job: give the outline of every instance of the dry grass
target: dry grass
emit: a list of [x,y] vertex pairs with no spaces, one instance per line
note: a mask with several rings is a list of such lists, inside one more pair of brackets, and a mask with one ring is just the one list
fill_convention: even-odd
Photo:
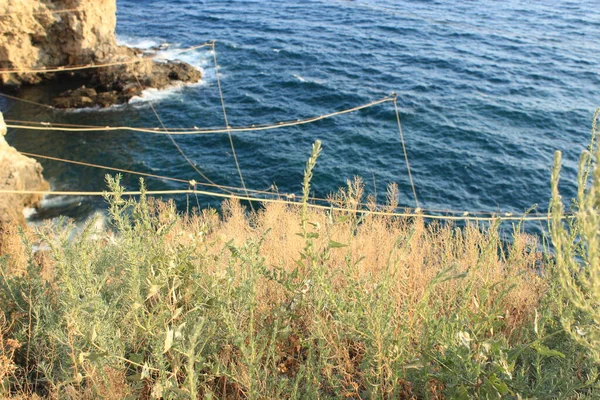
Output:
[[[24,235],[31,239],[25,246],[13,227],[4,230],[2,249],[8,256],[2,275],[27,277],[27,273],[44,271],[42,299],[52,311],[59,303],[66,322],[51,329],[54,339],[36,339],[53,351],[37,351],[30,364],[57,363],[67,374],[54,372],[52,383],[42,391],[50,398],[122,398],[128,395],[143,398],[162,396],[175,384],[180,397],[252,398],[344,397],[349,398],[444,398],[465,386],[470,394],[485,393],[484,381],[508,365],[503,379],[510,383],[516,366],[505,360],[508,350],[492,354],[491,343],[518,347],[531,338],[533,320],[550,285],[534,238],[516,231],[510,244],[500,240],[496,227],[429,224],[419,217],[410,219],[337,212],[310,211],[305,216],[311,239],[302,233],[302,209],[273,203],[251,215],[238,201],[224,202],[222,216],[211,210],[183,216],[177,214],[173,204],[150,200],[133,213],[133,231],[101,231],[64,241],[71,234],[54,226]],[[185,366],[191,356],[184,338],[163,352],[166,330],[185,325],[185,336],[203,343],[193,372]],[[15,362],[16,349],[3,345],[0,377],[13,374],[10,392],[19,394],[17,372],[23,373],[23,362]],[[359,202],[359,183],[338,195],[337,201],[347,207]],[[99,309],[118,307],[108,319],[91,306],[80,307],[78,298],[97,299],[90,293],[98,293]],[[29,257],[27,246],[38,240],[51,246],[42,256]],[[2,311],[8,316],[27,333],[26,313]],[[464,365],[446,371],[445,364],[462,357]],[[131,352],[141,354],[143,358],[132,365],[126,362]],[[6,328],[3,344],[19,330]],[[82,287],[83,292],[68,300],[73,287]],[[102,361],[87,360],[92,353],[102,353]],[[132,374],[147,374],[143,381],[131,381]],[[64,355],[51,342],[62,340]],[[529,386],[531,379],[524,377],[517,385]],[[97,338],[89,339],[92,324]],[[215,304],[198,314],[204,304]]]
[[[494,230],[490,231],[472,224],[462,229],[452,225],[427,224],[420,218],[410,220],[376,216],[369,216],[357,221],[354,215],[310,211],[309,218],[312,224],[311,231],[319,234],[314,243],[317,252],[325,251],[331,240],[348,246],[332,249],[327,260],[327,269],[336,272],[333,285],[343,291],[348,280],[363,282],[365,290],[370,290],[380,282],[394,276],[395,280],[390,301],[400,312],[410,314],[423,296],[432,281],[442,268],[453,265],[456,273],[470,272],[470,280],[482,286],[493,286],[501,282],[514,281],[514,287],[509,295],[502,299],[502,308],[508,319],[510,330],[522,324],[532,315],[547,287],[536,237],[517,233],[507,251],[502,249],[503,244]],[[208,212],[181,220],[173,229],[166,246],[173,248],[184,245],[193,245],[197,252],[216,256],[221,255],[223,245],[230,241],[239,246],[248,241],[261,242],[259,253],[267,265],[291,272],[297,267],[296,262],[305,246],[305,240],[300,235],[301,209],[279,204],[269,204],[256,215],[250,218],[239,202],[228,201],[223,204],[224,216],[221,220],[213,213]],[[432,297],[432,301],[439,300],[451,306],[464,290],[465,280],[452,280],[442,284]],[[229,266],[230,259],[225,255],[211,265],[215,274]],[[265,291],[260,303],[271,304],[273,293]],[[491,295],[487,304],[478,304],[484,309],[496,300]],[[475,311],[479,300],[473,298],[472,306]],[[209,231],[198,235],[207,226],[211,227]],[[163,213],[169,207],[162,204]],[[404,319],[410,315],[398,315]]]
[[[562,224],[563,209],[557,189],[558,167],[553,175],[553,237],[558,255],[555,266],[550,252],[540,255],[536,238],[522,233],[517,225],[510,241],[501,241],[497,224],[457,226],[429,222],[420,217],[395,218],[344,212],[316,211],[306,208],[312,174],[320,149],[316,142],[305,172],[302,208],[273,203],[251,215],[237,200],[224,202],[221,215],[207,208],[190,215],[178,215],[173,204],[140,197],[139,201],[125,200],[118,179],[109,178],[109,231],[92,222],[79,232],[72,225],[57,223],[33,231],[5,225],[0,231],[0,397],[30,399],[161,398],[282,399],[310,398],[445,399],[598,398],[600,377],[597,361],[598,293],[597,211],[600,185],[600,172],[595,168],[593,188],[586,191],[588,173],[581,173],[578,207],[587,207],[567,229]],[[363,183],[357,179],[330,199],[333,204],[350,211],[363,204]],[[390,187],[388,208],[396,209],[397,188]],[[591,171],[590,158],[581,161]],[[374,208],[372,199],[366,199],[367,207]]]

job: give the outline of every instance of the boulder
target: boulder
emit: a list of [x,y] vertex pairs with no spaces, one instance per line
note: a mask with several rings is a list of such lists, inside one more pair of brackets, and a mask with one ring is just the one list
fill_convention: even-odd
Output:
[[79,108],[92,107],[96,105],[97,94],[94,88],[87,88],[84,86],[76,90],[72,90],[62,93],[59,97],[55,98],[53,103],[54,107],[66,109],[71,108]]

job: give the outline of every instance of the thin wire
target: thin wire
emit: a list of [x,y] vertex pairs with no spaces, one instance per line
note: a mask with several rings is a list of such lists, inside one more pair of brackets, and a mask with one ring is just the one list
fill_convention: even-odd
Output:
[[[487,211],[461,211],[450,209],[436,209],[426,208],[422,211],[429,212],[452,214],[485,215],[495,214]],[[294,198],[298,195],[294,193],[273,193],[272,191],[247,189],[251,192],[268,195],[280,195],[289,198]],[[202,183],[197,183],[200,185],[212,187],[223,188],[239,191],[243,189],[230,186],[216,184]],[[52,109],[52,107],[39,103],[37,103],[0,93],[0,96],[4,96],[15,100],[29,102],[44,107]],[[18,120],[5,119],[6,122],[33,123],[48,126],[49,122],[22,121]],[[95,127],[88,125],[66,124],[53,122],[52,125],[59,125],[73,127]],[[310,197],[310,201],[319,201],[329,203],[329,199],[314,197]],[[505,215],[508,216],[513,214],[509,212],[506,212],[498,211],[497,214]],[[21,125],[7,125],[11,128],[21,128]],[[358,203],[362,206],[367,206],[367,203]],[[391,101],[394,99],[390,98],[388,100],[384,99],[381,101]],[[99,166],[98,167],[107,169],[111,167]],[[539,213],[535,213],[532,215],[542,215]],[[100,127],[96,127],[103,130],[106,128]],[[63,160],[61,161],[69,162],[69,160]],[[43,157],[44,156],[36,155],[35,156]],[[173,129],[181,129],[179,128],[170,128]],[[380,104],[377,100],[376,104]],[[154,128],[153,132],[158,128]],[[188,128],[180,128],[184,130]],[[35,129],[39,129],[37,126]]]
[[[424,214],[418,209],[414,209],[412,213],[408,212],[401,213],[397,212],[376,211],[357,208],[348,209],[334,206],[326,206],[309,203],[306,205],[311,208],[324,210],[344,212],[367,215],[397,217],[418,217],[437,220],[470,221],[477,221],[481,222],[490,221],[546,221],[553,218],[547,215],[538,217],[526,216],[517,217],[513,216],[507,216],[477,217],[466,215],[455,216]],[[288,200],[250,197],[233,194],[217,193],[192,189],[186,190],[170,190],[148,191],[143,192],[139,191],[125,191],[121,195],[132,196],[137,196],[142,194],[149,195],[166,195],[189,194],[196,194],[220,198],[242,200],[252,202],[282,204],[297,206],[302,206],[301,202]],[[14,190],[0,189],[0,194],[31,195],[29,194],[45,195],[68,196],[101,196],[110,195],[111,192],[55,191]],[[577,218],[574,216],[564,216],[563,219],[572,219]]]
[[[464,214],[466,211],[461,211],[449,209],[437,209],[425,208],[423,211],[439,213],[454,214]],[[216,184],[202,183],[198,183],[199,185],[211,187],[223,188],[239,191],[243,189],[230,186]],[[49,122],[22,121],[6,119],[5,122],[34,123],[47,126]],[[279,195],[279,193],[273,193],[272,191],[262,190],[257,190],[247,189],[251,192],[267,195]],[[489,215],[493,213],[485,211],[469,211],[465,213],[473,215]],[[64,124],[53,122],[52,125],[59,125],[75,127],[92,127],[88,125]],[[314,197],[310,197],[310,201],[319,201],[329,203],[329,199]],[[298,195],[295,193],[283,193],[280,195],[289,198],[293,198]],[[28,102],[30,101],[0,93],[0,96],[5,96],[20,101]],[[31,102],[31,103],[49,108],[53,108],[40,103]],[[498,211],[497,214],[509,215],[512,213]],[[22,127],[19,125],[8,125],[9,128]],[[100,168],[110,169],[110,167],[96,165]],[[30,153],[30,155],[42,158],[46,156],[34,155]],[[362,206],[367,206],[367,203],[358,203]],[[69,162],[71,161],[62,159],[60,161]],[[540,215],[540,213],[536,213],[533,215]],[[170,128],[174,130],[179,128]],[[129,173],[134,173],[130,171]]]
[[95,164],[72,160],[64,159],[56,157],[49,156],[25,152],[19,152],[26,156],[56,161],[78,165],[96,168],[137,175],[171,181],[185,183],[189,183],[189,180],[187,180],[152,174],[140,172],[124,169]]
[[[173,132],[173,130],[185,129],[189,128],[174,128],[166,129],[151,103],[150,105],[160,121],[164,131],[160,131],[160,128],[148,128],[108,127],[59,123],[53,122],[54,125],[77,127],[89,130],[85,128],[94,128],[99,131],[114,130],[133,130],[165,134],[196,134],[205,133],[240,132],[244,131],[272,129],[308,123],[370,107],[388,101],[393,101],[396,109],[399,127],[404,150],[406,151],[402,134],[401,125],[399,119],[399,114],[395,97],[388,97],[360,106],[345,110],[303,120],[284,122],[280,122],[276,124],[259,126],[232,128],[225,130],[219,128],[202,130],[196,128],[190,132]],[[30,123],[35,123],[44,126],[44,128],[21,125],[8,125],[9,128],[44,130],[64,130],[49,126],[49,122],[23,121],[6,119],[7,122]],[[494,213],[480,211],[471,211],[465,212],[447,209],[427,209],[425,211],[468,215],[469,214],[478,215]],[[20,98],[2,93],[0,93],[0,96],[50,109],[55,109],[48,105]],[[243,190],[235,187],[216,184],[205,176],[201,172],[197,171],[206,179],[212,183],[196,183],[201,185],[214,187],[223,189]],[[133,171],[121,170],[110,167],[95,165],[95,167],[141,175],[143,174]],[[208,42],[201,45],[182,50],[187,51],[202,47],[212,46],[215,42]],[[275,195],[272,191],[248,190],[253,192],[269,195]],[[407,163],[412,189],[416,199],[416,195],[409,166]],[[315,197],[310,197],[311,200],[316,201],[329,202],[329,200]],[[284,196],[288,198],[294,198],[297,194],[287,192]],[[52,159],[46,156],[37,155],[28,153],[30,155],[36,157]],[[183,152],[184,157],[196,171],[195,167]],[[73,161],[61,159],[59,161],[78,163]],[[70,129],[67,131],[80,131],[83,129]],[[156,175],[162,179],[172,179],[170,178]],[[513,213],[500,213],[508,216]],[[93,166],[86,163],[82,163],[82,165]],[[176,147],[180,149],[176,142],[174,143]],[[408,160],[405,151],[405,159]],[[190,181],[179,180],[183,182],[188,182]],[[243,188],[247,193],[248,189]],[[363,206],[367,204],[361,203]]]
[[[111,167],[103,165],[89,163],[55,157],[25,152],[19,152],[22,154],[27,156],[61,162],[95,168],[102,169],[131,174],[178,182],[183,183],[190,184],[191,180],[180,179],[176,178],[153,174],[146,173],[130,170]],[[201,182],[194,182],[195,185],[218,188],[219,189],[229,189],[238,191],[242,191],[242,188]],[[273,192],[258,190],[249,190],[249,191],[257,194],[274,195]]]
[[[190,184],[189,180],[175,178],[159,175],[146,173],[130,170],[117,168],[101,165],[54,157],[32,153],[25,152],[21,152],[21,154],[32,157],[90,167],[137,175]],[[502,215],[506,217],[512,216],[515,213],[498,211],[494,213],[482,211],[460,211],[448,209],[422,209],[423,212],[433,212],[449,214],[478,215]],[[252,189],[248,189],[249,192],[272,196],[291,198],[295,198],[296,194],[288,193],[276,193],[271,191]],[[217,185],[201,182],[196,182],[197,185],[222,189],[224,188],[236,191],[242,191],[245,189],[238,187],[221,185]],[[310,201],[318,201],[327,203],[331,203],[330,199],[315,197],[310,197]],[[545,215],[544,213],[529,213],[526,215],[535,216]],[[368,204],[360,202],[358,205],[363,206],[368,206]],[[566,215],[573,215],[573,213],[566,213]],[[375,207],[382,207],[380,204]]]
[[[203,173],[196,166],[187,156],[171,135],[167,133],[167,135],[173,144],[191,167],[204,179],[208,182],[214,185],[219,186],[210,179]],[[166,132],[166,128],[162,120],[150,100],[147,100],[147,103],[151,108],[156,117],[163,128]],[[136,74],[134,76],[141,90],[143,90],[143,87]],[[224,189],[225,192],[233,193],[229,191]]]
[[[35,123],[44,125],[43,127],[28,125],[23,125],[7,124],[7,127],[16,129],[35,130],[57,131],[72,132],[93,132],[130,131],[146,133],[174,135],[187,135],[206,134],[225,133],[230,132],[235,133],[239,132],[262,131],[307,124],[341,115],[354,112],[386,102],[395,100],[391,97],[386,97],[381,99],[362,105],[347,109],[301,120],[289,121],[266,125],[255,125],[244,127],[214,128],[182,128],[189,130],[184,131],[180,131],[170,128],[163,127],[149,128],[144,128],[121,126],[106,126],[74,125],[79,128],[72,128],[57,126],[44,126],[45,122],[25,121],[28,123]],[[53,123],[55,125],[63,125],[65,124]]]
[[79,127],[82,125],[76,124],[71,124],[55,122],[46,122],[32,121],[28,121],[9,119],[5,119],[6,122],[13,122],[22,124],[25,123],[29,123],[38,124],[42,126],[56,126],[75,127]]
[[[143,57],[127,61],[98,64],[89,64],[66,66],[43,67],[35,69],[0,69],[0,73],[47,73],[56,72],[73,71],[86,69],[107,67],[112,66],[132,64],[144,61]],[[212,46],[213,42],[206,42],[206,43],[175,51],[175,54],[184,53],[205,47]],[[1,18],[4,15],[0,15]]]
[[73,9],[53,10],[48,10],[44,12],[35,12],[31,13],[21,12],[10,13],[0,14],[0,17],[4,17],[14,15],[25,15],[23,14],[32,15],[41,15],[49,13],[54,14],[66,13],[77,12],[83,12],[87,11],[83,8],[71,8]]
[[[232,153],[242,186],[244,189],[247,196],[249,196],[240,166],[234,145],[230,127],[227,114],[225,103],[220,80],[219,73],[219,66],[217,60],[216,53],[215,42],[212,43],[213,61],[214,59],[215,72],[220,98],[225,125],[226,127]],[[250,204],[252,211],[255,211],[251,202]]]
[[411,186],[415,201],[416,207],[419,208],[419,204],[412,175],[408,157],[405,142],[402,128],[401,123],[399,111],[397,104],[397,97],[394,97],[393,103],[395,108],[396,117],[397,121],[398,129],[401,141],[405,159],[408,173],[408,175]]
[[55,108],[51,106],[46,104],[39,103],[34,101],[28,100],[2,93],[0,93],[0,96],[14,100],[23,102],[35,105],[49,109],[53,109]]
[[138,63],[144,61],[143,57],[135,60],[97,64],[92,64],[71,66],[45,67],[40,68],[36,69],[0,69],[0,73],[48,73],[57,72],[74,71],[78,70],[99,68],[112,66],[123,65]]
[[200,211],[201,208],[199,200],[198,195],[199,194],[195,193],[195,197],[197,205],[197,209]]
[[[56,72],[73,71],[94,68],[108,67],[110,66],[123,65],[136,63],[144,61],[143,57],[133,60],[118,62],[99,64],[91,64],[67,66],[45,67],[34,69],[0,69],[0,73],[45,73]],[[176,54],[192,51],[204,47],[213,46],[213,42],[206,42],[206,43],[175,51]]]
[[199,45],[197,45],[182,49],[173,51],[177,54],[191,51],[205,47],[209,47],[213,46],[214,41],[209,41],[211,42],[206,42]]
[[[20,152],[24,155],[39,158],[68,163],[101,169],[112,170],[120,172],[144,176],[190,184],[189,180],[181,179],[129,170],[110,167],[102,165],[76,161],[32,153],[24,152]],[[462,214],[463,216],[472,215],[500,215],[506,217],[511,217],[514,213],[500,211],[496,212],[472,211],[461,211],[446,209],[423,209],[424,212],[433,212],[451,214]],[[248,191],[259,194],[290,198],[295,198],[296,194],[285,193],[281,194],[270,191],[252,189],[248,189]],[[195,185],[211,187],[215,187],[220,189],[225,188],[242,192],[243,188],[205,183],[196,181]],[[310,197],[310,201],[319,201],[331,204],[331,200],[317,197]],[[539,216],[545,214],[539,213],[528,213],[527,215]],[[366,206],[369,204],[363,203],[357,203],[361,206]],[[565,215],[573,215],[573,213],[568,213]],[[381,207],[379,204],[377,207]]]

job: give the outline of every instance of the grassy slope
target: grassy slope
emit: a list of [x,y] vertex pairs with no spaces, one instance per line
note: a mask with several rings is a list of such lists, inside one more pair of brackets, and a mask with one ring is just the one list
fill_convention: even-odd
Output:
[[[538,253],[536,239],[516,230],[510,246],[500,240],[496,226],[456,228],[451,225],[425,224],[421,218],[403,219],[337,212],[317,212],[274,203],[249,216],[237,201],[224,203],[222,216],[208,209],[189,215],[177,215],[173,205],[144,198],[136,202],[120,198],[118,182],[111,182],[110,231],[92,222],[82,233],[65,223],[20,233],[16,227],[5,227],[1,237],[0,316],[0,396],[72,398],[387,398],[594,398],[599,395],[595,362],[589,350],[591,345],[572,336],[573,329],[563,329],[566,317],[581,318],[564,312],[568,305],[557,269]],[[348,207],[361,201],[361,186],[359,181],[337,195],[337,202]],[[304,190],[308,193],[310,172],[310,161]],[[41,243],[45,250],[32,253],[33,247]]]

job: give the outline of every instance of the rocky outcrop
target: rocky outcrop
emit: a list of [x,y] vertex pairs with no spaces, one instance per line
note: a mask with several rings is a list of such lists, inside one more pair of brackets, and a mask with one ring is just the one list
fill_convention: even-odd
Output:
[[[3,0],[0,4],[0,63],[1,69],[35,69],[52,66],[79,65],[110,59],[114,56],[121,56],[120,52],[113,52],[118,48],[115,37],[116,17],[116,0]],[[20,74],[0,74],[0,83],[7,85],[18,85],[22,83],[37,83],[45,78],[44,74],[18,73]]]
[[198,82],[201,78],[201,74],[198,70],[187,64],[178,62],[167,61],[159,63],[154,63],[150,72],[139,78],[136,72],[123,70],[119,72],[116,67],[108,71],[102,71],[91,79],[89,83],[79,88],[61,93],[53,102],[54,107],[63,109],[74,108],[97,107],[104,108],[112,105],[125,103],[135,96],[140,96],[143,91],[148,88],[162,89],[173,85],[179,82]]
[[[7,131],[2,114],[0,112],[0,190],[21,190],[44,191],[49,189],[49,184],[43,179],[42,172],[42,166],[36,161],[21,154],[13,147],[9,146],[4,137]],[[31,195],[9,194],[0,193],[0,225],[9,222],[25,223],[23,212],[24,207],[38,207],[42,196],[40,195]]]
[[[0,73],[0,86],[16,88],[24,84],[36,84],[45,80],[77,78],[85,82],[84,92],[78,90],[62,93],[54,104],[57,108],[77,108],[95,106],[106,106],[127,101],[145,88],[163,88],[177,81],[196,82],[201,79],[201,73],[189,65],[181,62],[158,62],[144,55],[141,51],[117,45],[115,34],[116,20],[116,0],[0,0],[0,70],[39,70],[45,68],[95,65],[126,62],[125,64],[73,71]],[[90,95],[92,88],[96,95]]]

